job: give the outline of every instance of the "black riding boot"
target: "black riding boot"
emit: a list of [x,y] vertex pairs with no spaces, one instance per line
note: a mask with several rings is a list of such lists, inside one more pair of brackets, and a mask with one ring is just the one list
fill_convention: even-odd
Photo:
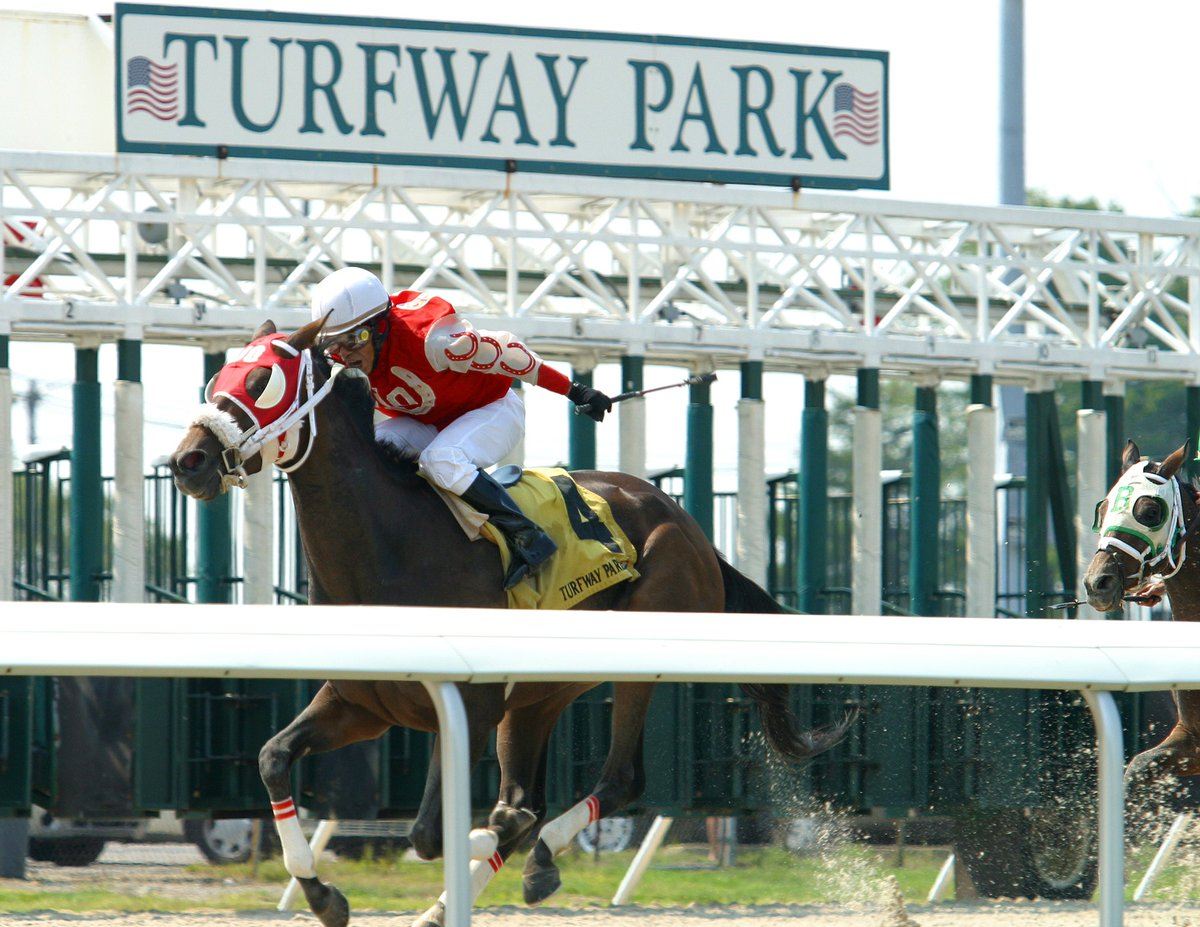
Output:
[[556,544],[543,530],[524,515],[506,490],[490,475],[480,469],[475,481],[460,495],[464,500],[489,518],[490,522],[504,535],[509,545],[512,557],[509,568],[504,578],[504,589],[510,589],[528,575],[537,571],[557,549]]

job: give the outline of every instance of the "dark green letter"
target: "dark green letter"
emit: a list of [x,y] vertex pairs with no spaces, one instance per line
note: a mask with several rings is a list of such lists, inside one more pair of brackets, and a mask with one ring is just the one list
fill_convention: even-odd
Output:
[[279,117],[282,108],[284,71],[283,64],[283,49],[293,40],[273,38],[269,40],[277,49],[277,103],[271,119],[266,123],[257,123],[250,119],[245,110],[244,103],[244,49],[248,39],[244,37],[226,37],[226,41],[230,44],[232,53],[231,101],[236,119],[243,128],[253,132],[265,132],[273,128]]
[[[682,134],[687,123],[692,120],[701,121],[708,132],[709,141],[705,148],[706,153],[726,153],[726,149],[719,143],[702,77],[700,63],[695,66],[677,133],[677,137],[670,150],[688,152],[689,148],[682,142]],[[699,111],[692,112],[691,107],[694,96],[699,104]]]
[[[501,110],[511,112],[517,117],[520,131],[515,141],[516,144],[538,145],[536,138],[530,133],[512,55],[508,54],[486,130],[481,137],[481,141],[498,142],[498,138],[493,131],[494,116]],[[501,98],[506,84],[510,87],[512,100],[507,103],[501,103]]]
[[834,80],[841,76],[842,72],[825,70],[822,73],[826,81],[810,107],[805,108],[806,81],[812,72],[805,70],[789,69],[796,81],[796,128],[795,132],[796,146],[791,157],[811,160],[812,156],[807,148],[806,139],[806,125],[810,119],[819,136],[828,157],[833,160],[844,160],[847,156],[836,147],[822,116],[817,111],[818,106]]
[[[646,138],[645,112],[648,107],[651,112],[659,113],[666,109],[673,94],[673,80],[670,70],[666,64],[656,61],[630,60],[628,62],[635,70],[635,142],[629,147],[634,150],[654,150]],[[652,68],[658,71],[663,81],[663,93],[659,103],[647,105],[646,94],[646,72]]]
[[164,37],[163,54],[166,58],[170,45],[175,41],[182,41],[185,46],[185,69],[187,76],[187,85],[185,93],[185,115],[177,125],[203,127],[207,124],[197,117],[195,110],[196,63],[196,46],[201,43],[207,43],[213,48],[214,60],[219,56],[215,34],[204,35],[173,33],[166,33]]
[[381,136],[385,134],[379,127],[377,121],[375,99],[378,92],[387,92],[394,102],[396,98],[393,73],[386,82],[380,82],[377,77],[375,58],[379,52],[389,52],[395,56],[398,68],[401,63],[401,55],[399,46],[395,44],[387,45],[379,45],[359,43],[358,47],[363,50],[365,57],[364,65],[366,81],[365,92],[365,107],[364,126],[360,134]]
[[568,59],[574,66],[574,72],[567,90],[563,93],[556,71],[556,65],[560,56],[554,55],[538,54],[538,58],[545,68],[557,111],[556,134],[549,144],[551,146],[575,147],[575,143],[570,140],[567,134],[567,106],[581,69],[588,59],[572,56]]
[[[773,99],[773,82],[770,72],[762,66],[732,67],[738,77],[739,85],[739,143],[735,154],[755,156],[758,152],[749,144],[748,131],[749,116],[753,115],[758,119],[768,149],[777,157],[785,152],[777,143],[771,127],[767,110]],[[757,106],[749,105],[749,78],[752,73],[759,75],[763,81],[763,99]]]
[[[316,122],[314,116],[314,99],[318,91],[325,94],[330,110],[339,132],[345,136],[353,132],[353,125],[345,120],[333,89],[341,74],[342,64],[339,50],[335,44],[327,40],[298,40],[298,44],[304,49],[305,63],[304,121],[300,129],[300,133],[323,133],[324,131]],[[315,77],[315,50],[319,47],[326,49],[330,55],[332,71],[328,81],[319,84]]]
[[413,60],[415,76],[424,116],[428,137],[433,140],[445,104],[449,101],[459,141],[462,141],[477,85],[482,63],[488,56],[488,52],[478,51],[469,52],[475,61],[475,69],[465,108],[461,105],[455,76],[452,65],[454,49],[435,49],[441,61],[444,81],[442,93],[435,110],[432,105],[422,57],[426,48],[409,47],[408,51]]

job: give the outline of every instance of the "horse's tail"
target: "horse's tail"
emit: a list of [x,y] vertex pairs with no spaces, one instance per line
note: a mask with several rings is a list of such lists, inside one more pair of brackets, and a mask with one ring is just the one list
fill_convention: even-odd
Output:
[[[846,713],[837,723],[807,731],[802,729],[789,704],[789,686],[781,684],[740,684],[742,691],[756,702],[767,742],[775,752],[793,761],[805,761],[831,748],[841,741],[858,716],[858,708]],[[718,555],[725,593],[725,611],[735,613],[799,613],[780,604],[765,590]]]

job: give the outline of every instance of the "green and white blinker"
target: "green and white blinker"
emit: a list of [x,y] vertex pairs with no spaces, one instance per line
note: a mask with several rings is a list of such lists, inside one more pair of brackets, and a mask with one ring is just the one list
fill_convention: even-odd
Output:
[[[1097,504],[1093,530],[1100,532],[1099,550],[1114,549],[1126,554],[1138,563],[1138,571],[1134,579],[1140,582],[1146,575],[1175,576],[1186,560],[1186,545],[1183,541],[1182,504],[1178,481],[1146,472],[1148,461],[1142,461],[1126,470],[1107,496],[1108,507],[1102,523],[1099,516],[1101,502]],[[1161,500],[1164,514],[1157,525],[1147,525],[1133,517],[1135,504],[1145,497]],[[1126,538],[1140,539],[1146,545],[1141,550],[1129,543]]]

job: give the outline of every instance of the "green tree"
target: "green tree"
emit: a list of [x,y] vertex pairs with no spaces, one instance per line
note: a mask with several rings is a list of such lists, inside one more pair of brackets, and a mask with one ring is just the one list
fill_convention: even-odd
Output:
[[[944,498],[961,497],[965,491],[966,469],[966,422],[965,411],[968,401],[967,384],[946,380],[938,387],[939,451]],[[912,420],[915,385],[909,380],[881,377],[880,402],[882,421],[883,469],[907,472],[911,470],[912,439]],[[831,490],[849,492],[851,485],[853,407],[857,401],[852,387],[848,390],[830,390],[830,465],[829,484]]]

